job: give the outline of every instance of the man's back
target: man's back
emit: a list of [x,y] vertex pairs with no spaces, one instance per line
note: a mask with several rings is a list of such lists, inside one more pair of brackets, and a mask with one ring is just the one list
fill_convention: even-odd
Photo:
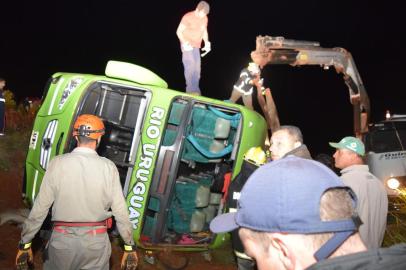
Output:
[[363,223],[359,229],[362,239],[368,248],[380,248],[385,232],[388,207],[388,200],[386,191],[381,181],[370,173],[367,165],[353,165],[341,170],[341,177],[344,183],[353,189],[358,198],[358,205],[357,210]]
[[99,157],[95,151],[88,148],[81,147],[76,149],[71,153],[56,157],[49,171],[50,183],[55,190],[55,199],[53,207],[52,219],[61,221],[72,222],[100,221],[106,219],[112,215],[107,212],[111,205],[113,194],[122,188],[117,185],[118,172],[113,163],[105,158]]
[[74,124],[72,134],[79,145],[70,153],[54,157],[49,164],[41,183],[39,191],[29,216],[24,224],[16,260],[16,265],[27,268],[29,263],[33,259],[31,247],[31,243],[46,217],[51,207],[52,210],[53,231],[47,245],[47,258],[44,263],[44,269],[109,269],[109,260],[111,253],[111,247],[107,231],[110,226],[109,218],[114,215],[117,228],[125,244],[126,253],[124,254],[122,263],[129,263],[134,270],[138,262],[132,235],[132,225],[129,220],[129,215],[120,182],[118,170],[113,162],[97,154],[96,150],[99,142],[105,131],[103,120],[94,115],[84,114],[78,117]]
[[333,269],[338,270],[349,270],[354,269],[361,270],[359,269],[378,270],[382,269],[389,270],[401,270],[406,269],[406,244],[400,244],[387,248],[381,248],[381,249],[362,252],[331,258],[319,262],[306,269],[309,270]]

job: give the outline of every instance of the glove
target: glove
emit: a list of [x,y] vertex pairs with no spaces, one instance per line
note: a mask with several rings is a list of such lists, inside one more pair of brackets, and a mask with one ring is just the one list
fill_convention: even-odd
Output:
[[205,46],[201,49],[207,53],[211,51],[211,42],[207,41],[206,43],[205,41]]
[[33,262],[33,255],[31,247],[31,243],[27,243],[27,244],[20,243],[18,247],[18,251],[17,253],[15,262],[17,270],[28,270],[29,268],[29,264],[32,264]]
[[262,95],[267,96],[265,95],[270,95],[271,91],[270,88],[265,88],[267,89],[261,89],[262,91]]
[[181,43],[182,51],[189,51],[193,50],[193,47],[187,42],[182,44]]
[[135,246],[128,245],[124,245],[124,251],[123,256],[121,262],[121,270],[134,270],[137,268],[138,262],[138,258]]

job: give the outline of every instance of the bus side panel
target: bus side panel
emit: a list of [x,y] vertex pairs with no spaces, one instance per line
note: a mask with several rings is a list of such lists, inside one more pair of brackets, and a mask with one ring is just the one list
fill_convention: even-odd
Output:
[[143,245],[140,241],[141,232],[144,214],[146,208],[147,200],[153,176],[161,139],[165,125],[165,121],[172,100],[177,93],[170,91],[159,91],[153,91],[151,101],[144,117],[143,126],[141,129],[142,138],[138,148],[131,180],[129,186],[129,191],[127,195],[127,203],[130,216],[130,221],[132,222],[134,231],[134,239],[138,245]]
[[249,110],[250,109],[242,110],[243,116],[243,125],[241,137],[239,144],[238,153],[236,159],[236,163],[233,172],[233,178],[239,173],[242,163],[244,154],[252,147],[261,146],[264,150],[268,150],[264,146],[267,133],[267,124],[262,116]]
[[[252,147],[261,146],[265,151],[264,144],[267,133],[267,125],[263,117],[245,108],[241,110],[243,115],[243,125],[242,132],[237,155],[234,168],[233,169],[233,179],[237,176],[240,171],[243,160],[244,154]],[[230,237],[229,234],[217,234],[210,246],[211,249],[218,248]]]
[[[71,125],[74,119],[77,107],[83,92],[86,88],[86,84],[79,84],[73,89],[71,84],[73,75],[60,76],[56,82],[51,84],[47,95],[36,117],[33,128],[26,160],[26,165],[25,194],[27,203],[31,206],[39,188],[43,177],[50,160],[56,155],[63,154],[65,150],[66,142],[71,130]],[[73,90],[70,94],[67,94],[67,90]]]

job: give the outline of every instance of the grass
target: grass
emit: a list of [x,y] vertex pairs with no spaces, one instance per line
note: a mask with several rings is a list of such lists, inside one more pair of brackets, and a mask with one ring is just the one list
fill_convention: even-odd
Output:
[[383,243],[383,246],[388,246],[402,242],[406,242],[406,189],[402,189],[399,196],[395,198],[390,198],[390,205],[388,213],[388,221],[385,235]]
[[5,115],[6,119],[5,136],[0,136],[0,171],[8,171],[14,168],[23,166],[28,147],[32,126],[37,112],[40,106],[40,102],[38,101],[33,102],[28,108],[20,104],[18,106],[14,100],[14,94],[10,91],[6,91],[3,93],[6,100],[6,108]]
[[16,166],[16,165],[21,166],[21,157],[25,155],[27,151],[30,137],[31,131],[27,129],[23,130],[17,130],[19,131],[13,130],[7,131],[5,136],[0,137],[0,171],[8,171]]

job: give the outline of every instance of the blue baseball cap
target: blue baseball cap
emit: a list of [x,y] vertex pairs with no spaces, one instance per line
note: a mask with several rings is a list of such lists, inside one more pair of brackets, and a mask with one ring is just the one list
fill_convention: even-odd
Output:
[[257,231],[299,234],[334,233],[333,237],[326,242],[314,255],[317,260],[322,260],[329,256],[351,235],[358,230],[359,218],[355,217],[344,220],[322,221],[320,217],[320,203],[322,195],[329,189],[340,188],[348,190],[353,200],[354,210],[356,203],[356,197],[350,188],[345,186],[340,178],[328,168],[319,162],[292,156],[288,157],[266,164],[258,168],[248,179],[242,190],[238,205],[237,212],[219,215],[210,222],[210,229],[215,233],[224,233],[243,227]]

